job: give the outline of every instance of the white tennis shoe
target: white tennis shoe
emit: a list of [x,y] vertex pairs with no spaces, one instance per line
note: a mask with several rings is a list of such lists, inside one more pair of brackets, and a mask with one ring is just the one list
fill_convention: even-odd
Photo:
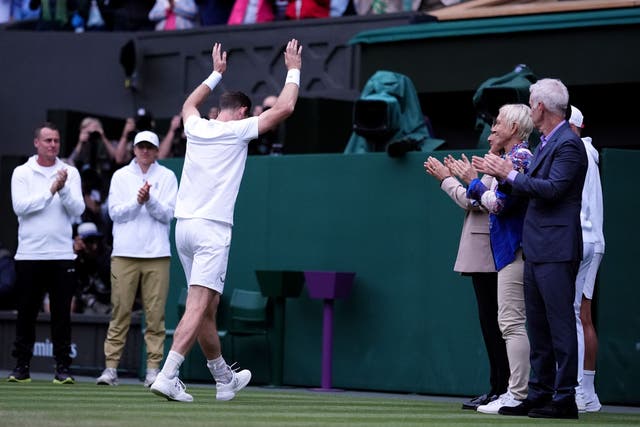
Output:
[[177,376],[171,379],[167,378],[162,372],[159,372],[154,382],[150,388],[151,392],[168,400],[184,402],[192,402],[193,398],[190,394],[186,393],[186,388],[184,384]]
[[251,378],[251,372],[246,369],[236,372],[231,369],[233,376],[229,383],[216,383],[216,399],[222,401],[228,401],[234,398],[236,394],[248,384]]

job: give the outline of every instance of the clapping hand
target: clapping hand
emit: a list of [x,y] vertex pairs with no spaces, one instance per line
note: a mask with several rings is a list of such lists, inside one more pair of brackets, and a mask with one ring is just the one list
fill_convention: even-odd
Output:
[[473,159],[475,167],[481,172],[495,177],[499,179],[505,179],[511,170],[513,170],[513,165],[511,160],[508,156],[504,159],[494,154],[488,153],[482,158],[478,157]]
[[50,190],[52,194],[54,194],[59,191],[63,188],[66,182],[67,178],[67,170],[65,169],[59,169],[56,174],[56,177],[51,186]]
[[431,156],[430,155],[424,163],[424,167],[426,172],[434,177],[440,181],[441,181],[450,176],[451,176],[451,173],[447,167],[437,159]]
[[149,200],[150,196],[150,189],[151,185],[147,182],[145,182],[145,184],[138,190],[137,201],[140,205],[144,204],[145,203]]
[[478,173],[464,153],[461,155],[461,159],[455,159],[453,156],[449,155],[445,158],[445,164],[449,169],[453,175],[457,176],[457,177],[468,185],[474,179],[478,178]]

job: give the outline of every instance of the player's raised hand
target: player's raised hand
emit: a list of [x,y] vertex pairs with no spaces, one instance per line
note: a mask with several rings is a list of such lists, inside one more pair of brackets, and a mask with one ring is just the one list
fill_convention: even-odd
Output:
[[227,65],[227,52],[222,50],[221,43],[215,43],[212,50],[213,69],[221,74],[225,72]]
[[285,59],[285,64],[288,70],[293,69],[301,69],[301,59],[302,47],[296,39],[291,39],[288,43],[284,53]]

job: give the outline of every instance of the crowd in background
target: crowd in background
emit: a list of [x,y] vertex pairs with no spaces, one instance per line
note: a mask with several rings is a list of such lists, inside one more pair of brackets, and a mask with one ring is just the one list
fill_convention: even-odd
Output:
[[246,24],[314,18],[323,18],[353,15],[371,15],[401,12],[431,10],[458,3],[459,0],[248,0],[68,0],[0,0],[0,24],[6,22],[33,24],[33,28],[38,30],[85,31],[119,31],[178,30],[194,28],[200,26]]

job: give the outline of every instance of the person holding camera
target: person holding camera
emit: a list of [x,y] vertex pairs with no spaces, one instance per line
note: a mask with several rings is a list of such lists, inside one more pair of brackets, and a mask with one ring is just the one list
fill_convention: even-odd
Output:
[[147,108],[141,107],[136,110],[135,116],[126,118],[123,128],[121,136],[116,146],[114,156],[115,161],[118,167],[129,163],[134,156],[134,138],[139,132],[146,131],[155,131],[155,120],[151,112]]
[[165,308],[169,286],[170,260],[171,252],[169,238],[170,224],[174,214],[178,185],[176,176],[171,170],[157,163],[159,140],[156,134],[150,131],[141,131],[134,138],[134,159],[126,166],[116,171],[112,177],[108,200],[109,214],[113,222],[113,247],[111,261],[111,289],[112,315],[104,345],[106,367],[96,383],[100,385],[116,385],[118,381],[117,370],[124,348],[130,325],[132,311],[138,289],[140,290],[145,317],[145,331],[144,336],[147,352],[145,386],[150,386],[156,378],[164,353],[165,327]]
[[171,120],[169,128],[159,147],[158,158],[162,159],[170,157],[184,157],[186,152],[186,137],[184,134],[184,129],[182,123],[182,119],[180,115],[174,115]]
[[80,129],[77,143],[74,149],[67,159],[69,163],[74,164],[80,171],[88,167],[97,171],[105,168],[103,162],[108,162],[110,167],[110,163],[116,160],[116,149],[105,135],[101,121],[93,117],[85,117],[80,124]]

